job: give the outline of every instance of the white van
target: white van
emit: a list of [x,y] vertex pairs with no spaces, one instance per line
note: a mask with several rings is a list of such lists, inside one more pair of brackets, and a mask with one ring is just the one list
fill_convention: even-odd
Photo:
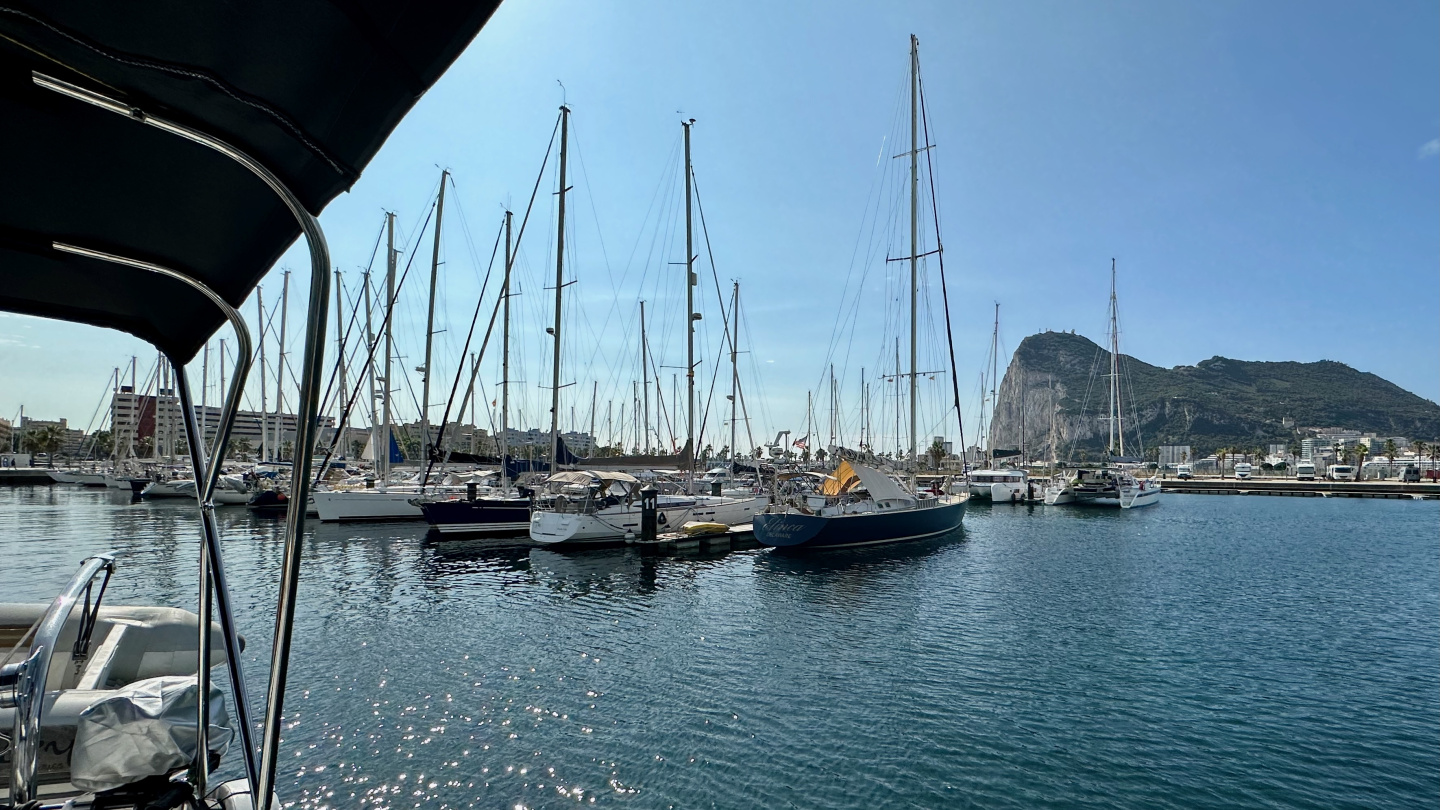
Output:
[[1351,465],[1331,465],[1327,471],[1327,477],[1335,481],[1356,481],[1356,468]]
[[1316,470],[1313,462],[1299,461],[1296,467],[1296,479],[1312,481],[1316,479]]
[[1193,465],[1186,463],[1177,464],[1176,473],[1177,478],[1184,480],[1190,480],[1193,476]]
[[1253,471],[1252,465],[1247,462],[1239,462],[1234,465],[1234,474],[1237,479],[1248,479],[1251,475]]

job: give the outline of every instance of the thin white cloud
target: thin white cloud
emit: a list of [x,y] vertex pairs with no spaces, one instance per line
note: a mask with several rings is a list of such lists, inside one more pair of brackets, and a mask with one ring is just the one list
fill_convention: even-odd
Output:
[[1422,159],[1428,157],[1440,155],[1440,138],[1436,138],[1422,145],[1418,150],[1418,158]]

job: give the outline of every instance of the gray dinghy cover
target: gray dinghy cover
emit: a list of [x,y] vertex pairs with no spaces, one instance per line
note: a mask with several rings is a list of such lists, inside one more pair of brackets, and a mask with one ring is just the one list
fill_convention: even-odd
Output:
[[[71,763],[71,782],[78,789],[94,792],[114,789],[151,776],[168,774],[191,763],[196,748],[197,686],[195,677],[167,676],[138,681],[97,701],[79,714]],[[234,735],[221,688],[211,684],[209,747],[217,754],[223,754]]]

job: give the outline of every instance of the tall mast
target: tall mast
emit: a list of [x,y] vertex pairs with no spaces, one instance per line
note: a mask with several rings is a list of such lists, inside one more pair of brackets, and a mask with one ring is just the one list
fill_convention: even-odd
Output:
[[591,447],[590,454],[594,456],[595,436],[595,420],[596,408],[598,397],[598,379],[592,382],[592,401],[590,410],[589,429],[590,445]]
[[911,212],[910,231],[911,253],[910,258],[911,280],[910,365],[909,386],[910,408],[909,452],[911,464],[911,487],[915,486],[915,469],[917,465],[917,373],[918,252],[918,40],[912,33],[911,38],[911,145],[910,160]]
[[[371,359],[368,364],[369,412],[371,427],[370,445],[373,458],[378,468],[381,451],[381,438],[380,421],[377,417],[376,406],[377,397],[375,364],[373,358],[375,339],[373,328],[370,272],[366,271],[363,276],[364,292],[364,303],[366,314],[366,350],[371,353]],[[388,446],[383,450],[388,456]]]
[[139,423],[140,409],[138,396],[139,392],[137,385],[138,358],[132,355],[131,370],[131,388],[134,417],[134,421],[126,435],[127,447],[126,459],[136,457],[135,448]]
[[994,328],[992,334],[992,349],[988,372],[990,387],[989,397],[990,405],[990,419],[986,427],[986,443],[989,456],[988,466],[994,469],[994,450],[993,423],[998,407],[996,380],[998,376],[998,331],[999,303],[995,302]]
[[501,487],[508,485],[507,463],[508,445],[508,396],[509,374],[510,324],[510,287],[513,262],[512,229],[513,212],[505,210],[505,275],[503,289],[503,315],[501,405],[500,436],[498,445],[501,462]]
[[559,164],[559,194],[557,214],[557,237],[555,299],[553,337],[551,424],[551,471],[557,470],[559,458],[559,434],[558,427],[560,386],[562,293],[564,284],[563,266],[564,261],[565,213],[567,166],[568,124],[569,108],[563,104],[560,108],[561,116],[561,138]]
[[684,133],[686,250],[685,264],[686,268],[687,318],[687,444],[692,444],[692,453],[687,472],[687,489],[693,488],[694,468],[695,401],[694,390],[695,377],[694,342],[694,323],[698,316],[694,310],[694,290],[698,280],[693,270],[692,184],[691,151],[691,128],[694,123],[692,119],[682,123]]
[[[218,390],[222,398],[222,407],[227,390],[226,387],[226,341],[223,337],[219,343],[219,383]],[[211,463],[222,463],[224,459],[215,459]]]
[[[1111,359],[1109,401],[1109,445],[1106,452],[1113,455],[1117,450],[1118,407],[1118,340],[1115,309],[1116,304],[1115,285],[1115,261],[1112,257],[1112,272],[1110,302],[1110,349]],[[1121,455],[1123,455],[1123,435],[1120,440],[1122,444]]]
[[895,368],[896,400],[895,423],[896,451],[897,455],[903,453],[902,436],[900,424],[901,416],[902,392],[899,384],[903,378],[900,357],[899,339],[897,336],[895,351]]
[[814,444],[813,430],[811,417],[812,411],[812,392],[807,391],[806,428],[806,445],[804,449],[805,453],[809,454],[810,446]]
[[731,416],[730,459],[732,463],[732,471],[737,448],[738,370],[738,319],[739,297],[739,284],[736,280],[733,287],[732,312],[732,336],[731,345],[732,377]]
[[1021,424],[1020,437],[1020,458],[1022,469],[1026,466],[1027,447],[1025,401],[1025,389],[1022,378],[1020,388],[1020,420]]
[[829,440],[827,444],[827,452],[832,451],[836,443],[836,429],[835,425],[836,417],[836,383],[832,363],[830,370],[829,425]]
[[[202,359],[202,379],[199,424],[199,435],[203,443],[206,435],[206,419],[208,399],[208,372],[210,348],[208,339],[204,345]],[[117,391],[118,389],[118,378],[119,372],[116,368]]]
[[[645,301],[641,300],[639,304],[640,308],[641,382],[643,397],[643,439],[641,443],[643,452],[650,452],[649,438],[650,414],[648,375],[648,351],[646,335],[645,306]],[[657,384],[657,398],[661,395]]]
[[280,461],[283,444],[284,412],[283,387],[283,375],[285,366],[288,298],[288,281],[291,271],[284,271],[282,276],[281,323],[277,353],[278,355],[276,370],[276,401],[275,440],[273,448],[276,459]]
[[265,311],[263,305],[263,290],[257,286],[256,292],[259,327],[259,361],[260,397],[261,401],[260,414],[260,461],[269,461],[269,441],[267,391],[266,382],[265,347],[265,336],[266,330]]
[[386,280],[384,373],[382,395],[382,415],[383,427],[382,446],[378,451],[376,462],[378,485],[383,491],[390,471],[391,448],[393,441],[392,416],[391,411],[393,336],[393,312],[395,301],[396,267],[396,255],[394,245],[394,212],[387,212],[386,219],[387,241]]
[[477,447],[477,437],[478,425],[477,410],[478,402],[474,394],[475,381],[478,376],[479,360],[475,353],[471,351],[471,360],[472,372],[469,390],[469,396],[471,407],[470,453],[474,454],[478,452]]
[[337,268],[335,272],[335,290],[336,317],[335,321],[339,388],[339,395],[336,402],[337,410],[337,430],[339,434],[339,445],[342,458],[348,455],[348,447],[346,443],[348,424],[346,409],[348,394],[345,357],[345,349],[342,304],[344,296],[343,289],[343,281],[341,271]]
[[1049,378],[1050,404],[1050,432],[1049,441],[1051,452],[1051,465],[1052,469],[1056,467],[1058,463],[1058,449],[1056,439],[1056,409],[1054,399],[1053,373]]
[[863,451],[866,446],[866,441],[868,426],[868,391],[864,367],[862,367],[861,372],[860,392],[862,397],[861,406],[860,437],[858,442],[859,448]]
[[[429,397],[431,373],[434,316],[439,259],[441,244],[444,198],[448,177],[448,170],[443,170],[437,202],[428,305],[424,364],[422,368],[422,398],[420,419],[422,452],[425,462],[430,458],[432,439],[429,432]],[[423,494],[426,482],[421,480],[420,485]]]

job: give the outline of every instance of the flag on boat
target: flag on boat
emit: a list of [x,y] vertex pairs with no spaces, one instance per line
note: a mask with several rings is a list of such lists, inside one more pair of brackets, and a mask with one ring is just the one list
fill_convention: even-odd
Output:
[[797,439],[792,442],[792,446],[796,447],[805,448],[808,446],[807,439],[808,441],[808,435]]

